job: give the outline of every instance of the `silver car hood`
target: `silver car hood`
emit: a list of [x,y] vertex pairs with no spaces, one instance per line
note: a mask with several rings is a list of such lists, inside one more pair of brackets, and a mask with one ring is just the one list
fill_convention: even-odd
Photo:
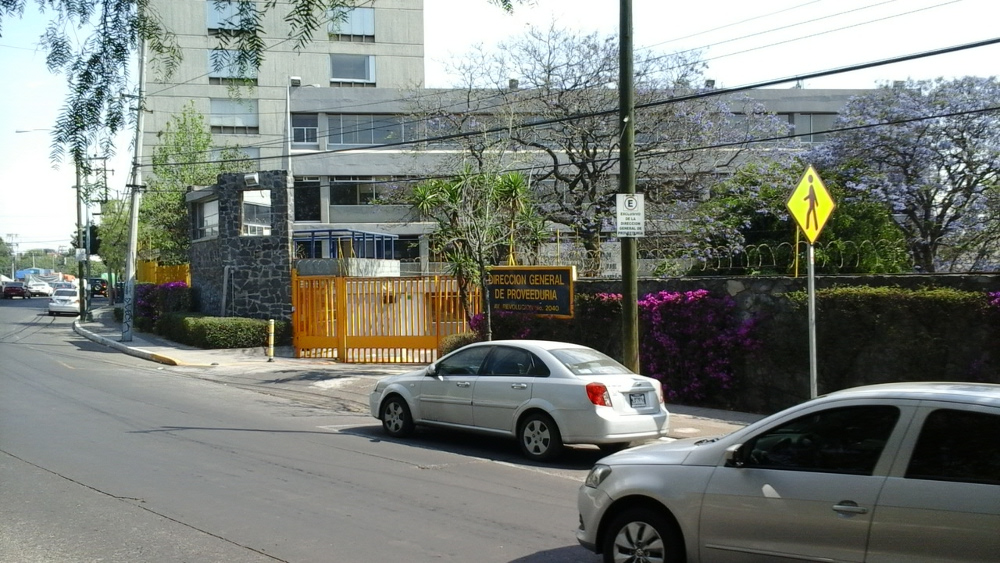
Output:
[[704,447],[703,445],[695,445],[703,440],[699,438],[686,438],[672,441],[659,440],[646,444],[630,448],[603,458],[599,463],[631,465],[682,465],[691,452]]

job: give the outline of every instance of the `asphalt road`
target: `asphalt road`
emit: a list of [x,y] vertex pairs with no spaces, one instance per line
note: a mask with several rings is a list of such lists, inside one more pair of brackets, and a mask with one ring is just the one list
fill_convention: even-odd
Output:
[[576,491],[588,468],[602,455],[594,448],[575,448],[556,465],[533,465],[521,459],[513,442],[427,431],[408,441],[387,440],[368,414],[330,409],[196,377],[189,369],[176,371],[107,349],[72,332],[70,317],[51,318],[44,315],[45,300],[0,302],[0,522],[0,561],[13,563],[101,561],[110,562],[286,562],[373,561],[597,562],[598,558],[575,544]]

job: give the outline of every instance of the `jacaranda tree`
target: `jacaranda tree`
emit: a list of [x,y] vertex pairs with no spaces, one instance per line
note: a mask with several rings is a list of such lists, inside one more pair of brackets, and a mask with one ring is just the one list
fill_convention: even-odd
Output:
[[968,77],[954,80],[912,81],[899,85],[882,87],[849,102],[835,124],[837,131],[809,157],[825,178],[827,173],[838,175],[854,200],[880,202],[889,212],[894,222],[905,235],[914,266],[927,272],[989,270],[1000,269],[1000,206],[998,202],[998,181],[1000,177],[1000,85],[995,78]]

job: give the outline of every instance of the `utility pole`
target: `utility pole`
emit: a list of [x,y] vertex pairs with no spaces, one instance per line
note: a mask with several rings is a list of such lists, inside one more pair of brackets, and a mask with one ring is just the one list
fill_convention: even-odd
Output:
[[18,237],[18,235],[14,233],[7,233],[8,242],[8,246],[11,252],[11,274],[10,278],[13,280],[15,279],[16,271],[16,262],[17,254],[16,249],[17,245],[16,240]]
[[134,155],[131,173],[131,181],[128,187],[132,189],[128,254],[126,258],[125,289],[123,304],[122,342],[132,342],[133,315],[134,311],[139,208],[141,203],[141,171],[140,166],[145,107],[144,106],[146,41],[142,39],[139,46],[139,59],[137,113],[136,128],[134,144]]
[[[635,195],[634,109],[633,41],[632,34],[632,0],[620,0],[620,56],[619,103],[620,135],[619,193]],[[622,292],[623,364],[636,373],[640,372],[638,332],[637,242],[635,237],[621,237],[620,241],[622,277],[623,288]]]
[[77,239],[76,255],[78,268],[79,314],[81,320],[85,320],[87,313],[87,285],[88,281],[85,276],[84,267],[84,260],[81,260],[81,256],[85,255],[86,249],[84,245],[83,203],[82,190],[82,177],[81,162],[77,159],[75,162],[75,174],[77,205],[77,228],[78,232]]

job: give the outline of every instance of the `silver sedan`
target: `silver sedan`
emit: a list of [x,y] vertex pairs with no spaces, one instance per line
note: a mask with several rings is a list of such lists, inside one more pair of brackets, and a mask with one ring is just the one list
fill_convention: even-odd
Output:
[[580,525],[576,535],[581,545],[604,555],[604,562],[732,562],[771,561],[962,562],[997,561],[1000,544],[1000,385],[949,383],[902,383],[870,386],[832,393],[772,416],[724,437],[640,446],[599,460],[579,490]]
[[370,395],[371,414],[382,421],[383,429],[392,436],[402,437],[411,433],[416,425],[447,427],[516,438],[524,455],[530,459],[547,460],[558,455],[564,444],[594,444],[609,452],[620,450],[635,441],[659,438],[667,433],[669,415],[664,405],[661,385],[657,380],[636,374],[603,353],[585,346],[559,342],[523,340],[505,340],[470,344],[417,371],[382,379]]

